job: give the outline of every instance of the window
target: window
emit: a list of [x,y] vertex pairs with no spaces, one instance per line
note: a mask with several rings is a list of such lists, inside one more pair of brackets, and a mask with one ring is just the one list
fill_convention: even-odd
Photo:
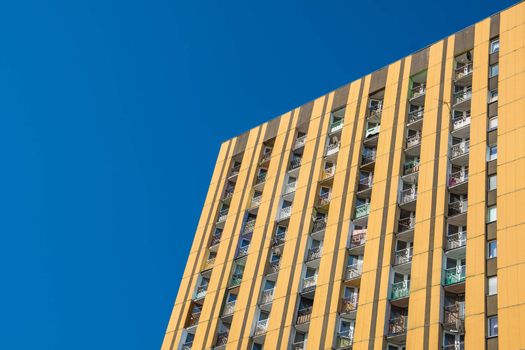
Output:
[[492,54],[498,52],[499,50],[500,43],[499,42],[499,38],[495,38],[497,39],[492,40],[490,44],[490,54]]
[[493,337],[498,336],[498,320],[497,316],[493,316],[488,318],[488,337]]
[[488,131],[491,131],[497,129],[498,125],[498,116],[494,116],[494,117],[489,118],[488,125]]
[[494,102],[498,100],[498,90],[496,89],[489,91],[488,98],[488,103],[490,103]]
[[499,73],[499,66],[498,64],[494,64],[494,65],[489,66],[489,78],[491,78],[497,76]]
[[491,191],[496,189],[497,187],[497,175],[492,175],[488,177],[488,191]]
[[496,206],[492,206],[488,208],[487,213],[487,223],[491,223],[496,221],[497,219],[497,208]]
[[489,145],[487,151],[487,161],[491,161],[497,159],[497,145]]
[[488,294],[489,296],[496,295],[497,293],[497,276],[493,276],[488,278]]
[[492,240],[487,243],[487,259],[497,258],[497,242],[496,240]]

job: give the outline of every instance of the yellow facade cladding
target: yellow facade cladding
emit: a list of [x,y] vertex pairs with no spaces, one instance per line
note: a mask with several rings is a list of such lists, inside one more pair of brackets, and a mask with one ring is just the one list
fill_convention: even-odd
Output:
[[[424,349],[525,349],[525,201],[525,3],[518,4],[371,74],[251,130],[222,144],[161,350],[202,349],[375,349],[379,350]],[[489,259],[488,242],[497,238],[497,258]],[[497,277],[496,292],[490,292],[488,277]],[[497,193],[488,177],[497,174]],[[488,148],[497,144],[497,161]],[[499,76],[491,77],[494,67],[499,64]],[[369,110],[379,101],[378,115]],[[501,50],[493,53],[497,37]],[[492,205],[497,209],[497,222],[493,217]],[[499,121],[494,129],[494,116]]]

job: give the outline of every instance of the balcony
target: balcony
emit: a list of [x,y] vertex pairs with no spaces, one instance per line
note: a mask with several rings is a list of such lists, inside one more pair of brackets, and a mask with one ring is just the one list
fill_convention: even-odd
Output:
[[394,253],[394,264],[395,266],[410,263],[412,260],[413,252],[412,248],[404,248],[406,249],[396,250]]
[[410,187],[412,188],[405,189],[400,192],[399,200],[399,204],[402,209],[410,211],[414,211],[416,206],[415,202],[417,198],[417,188],[415,187]]
[[333,121],[330,125],[329,129],[329,133],[333,133],[337,132],[342,129],[344,120],[342,119],[338,119],[340,120]]
[[447,239],[446,244],[445,250],[448,251],[454,250],[465,247],[466,245],[467,236],[467,232],[466,231],[462,231],[451,235],[449,235],[445,238]]
[[406,335],[408,322],[408,317],[406,316],[399,316],[388,321],[388,337],[398,337],[402,335]]
[[282,233],[275,234],[275,235],[272,242],[272,246],[275,247],[281,245],[285,243],[286,232],[280,232]]
[[369,109],[368,120],[374,122],[379,122],[381,119],[382,110],[382,106],[378,105],[379,106],[371,107]]
[[420,151],[421,140],[421,136],[419,132],[416,133],[411,135],[407,135],[405,153],[410,156],[415,156],[419,155]]
[[304,325],[309,323],[311,318],[312,308],[312,306],[311,306],[300,309],[298,312],[296,321],[296,325]]
[[265,320],[261,320],[257,321],[254,332],[254,337],[260,336],[265,334],[267,330],[269,321],[269,319],[263,319]]
[[291,211],[292,207],[290,206],[282,208],[281,208],[278,215],[278,221],[280,221],[288,219],[291,215]]
[[202,266],[202,271],[212,270],[211,269],[213,268],[215,261],[215,257],[211,257],[204,261],[203,268]]
[[317,282],[317,275],[313,275],[313,276],[306,277],[303,279],[303,283],[302,292],[303,294],[313,292],[311,291],[315,290]]
[[471,62],[470,62],[456,68],[455,71],[454,78],[457,83],[462,82],[468,84],[472,81],[472,78],[471,78],[473,70],[473,66]]
[[408,280],[402,280],[404,281],[397,282],[392,284],[391,292],[390,296],[390,300],[393,301],[404,299],[409,297],[410,287],[410,281]]
[[266,277],[267,279],[272,281],[276,281],[277,277],[280,267],[280,260],[273,260],[275,261],[271,261],[269,264],[268,272]]
[[373,176],[370,172],[370,175],[360,179],[358,185],[357,193],[362,197],[369,198],[370,196],[371,191],[373,183]]
[[411,88],[409,95],[410,96],[409,100],[411,104],[420,106],[424,104],[424,98],[426,91],[426,84],[424,83],[419,83]]
[[448,210],[448,223],[457,226],[466,226],[466,216],[468,204],[467,200],[460,200],[449,203]]
[[331,143],[327,145],[326,152],[326,157],[328,157],[335,154],[339,151],[340,146],[340,142],[335,142],[337,143]]
[[251,202],[250,205],[250,209],[253,209],[259,207],[261,202],[262,196],[263,195],[258,195],[253,197]]
[[444,307],[443,324],[444,329],[448,331],[460,333],[464,333],[465,311],[465,302],[458,302]]
[[458,266],[444,270],[444,278],[443,282],[444,286],[449,286],[463,283],[465,281],[466,275],[466,266],[464,265],[460,265],[462,266]]
[[370,212],[370,203],[367,202],[356,206],[355,211],[355,215],[354,224],[361,226],[366,226],[367,219]]
[[248,255],[249,247],[249,245],[247,245],[245,246],[239,247],[237,253],[236,259],[238,259],[244,257]]
[[189,341],[182,344],[182,350],[191,350],[193,345],[193,341]]
[[320,207],[325,207],[329,205],[331,200],[331,192],[324,192],[319,195],[318,200],[317,206]]
[[398,239],[409,240],[413,237],[413,233],[415,228],[416,221],[415,219],[415,215],[411,215],[411,216],[400,218],[398,222],[398,228],[397,237]]
[[269,153],[264,153],[262,156],[259,164],[261,165],[266,163],[270,161],[271,160],[271,156],[272,156],[271,152],[267,152]]
[[402,177],[404,182],[413,184],[417,182],[419,171],[419,164],[420,166],[419,160],[412,160],[405,162],[404,166],[403,177]]
[[450,192],[456,194],[466,194],[467,190],[468,174],[468,169],[464,169],[459,171],[454,172],[449,175],[448,184]]
[[286,184],[284,192],[284,196],[294,193],[296,191],[297,183],[298,182],[293,182]]
[[322,254],[322,248],[320,247],[315,247],[308,249],[306,259],[306,265],[310,267],[316,267],[320,264],[319,263],[318,259],[320,259]]
[[241,284],[242,280],[242,273],[233,274],[233,275],[231,279],[229,287],[232,288],[238,287]]
[[248,221],[246,221],[246,222],[243,229],[242,234],[248,234],[254,231],[255,226],[256,222],[256,219],[252,219]]
[[469,144],[470,144],[469,140],[467,140],[462,142],[452,145],[450,151],[451,162],[454,164],[463,165],[463,166],[468,164]]
[[226,203],[229,203],[232,197],[233,197],[234,191],[234,187],[227,189],[224,193],[222,201]]
[[363,153],[361,161],[361,168],[365,168],[363,169],[369,168],[373,168],[373,163],[375,163],[376,156],[376,152],[367,152]]
[[223,311],[222,316],[223,318],[227,318],[233,315],[235,307],[236,301],[237,300],[233,300],[233,301],[226,302]]
[[272,303],[273,301],[275,290],[275,288],[273,288],[269,289],[263,290],[261,298],[261,308],[265,305]]
[[222,348],[226,346],[228,341],[228,336],[229,332],[225,331],[227,332],[222,332],[218,333],[216,341],[215,346],[214,348],[219,349],[217,348]]
[[415,129],[417,130],[421,129],[423,119],[424,115],[424,110],[425,109],[421,108],[412,111],[408,113],[407,124],[407,126],[411,128],[411,129]]
[[225,222],[227,218],[228,213],[228,209],[223,209],[221,210],[220,210],[217,221],[218,224],[221,223]]
[[306,349],[306,343],[305,341],[302,341],[298,342],[294,342],[292,345],[292,350],[302,350]]
[[349,248],[349,250],[352,254],[357,255],[362,255],[364,251],[364,244],[366,243],[366,239],[367,229],[365,228],[363,229],[355,229],[350,237]]
[[304,135],[302,136],[297,138],[294,145],[293,149],[296,150],[301,148],[305,145],[306,141],[306,135]]
[[195,313],[191,313],[188,320],[187,328],[189,328],[197,326],[198,323],[201,315],[201,312],[193,312]]
[[326,215],[321,217],[317,217],[313,222],[311,236],[316,239],[320,239],[324,236],[324,232],[326,228],[327,224],[327,219]]
[[464,343],[463,341],[452,344],[444,345],[442,348],[442,350],[464,350]]
[[470,128],[469,128],[471,121],[470,111],[466,113],[463,113],[459,115],[455,115],[452,119],[452,129],[451,134],[455,137],[461,138],[463,139],[468,137]]
[[361,277],[362,271],[362,263],[354,263],[354,264],[347,266],[345,272],[345,281],[352,281],[357,279]]
[[241,166],[239,163],[231,168],[230,175],[229,173],[228,179],[231,180],[237,176],[239,174]]
[[222,233],[218,233],[220,234],[214,234],[212,237],[210,244],[210,251],[211,251],[215,252],[217,249],[221,239]]
[[300,157],[296,157],[291,160],[290,165],[289,172],[292,172],[300,167],[301,165],[302,158]]
[[353,340],[353,331],[352,329],[347,331],[341,332],[339,332],[337,336],[337,348],[338,350],[342,350],[343,349],[348,350],[352,348]]
[[332,179],[335,173],[335,169],[336,169],[335,165],[332,165],[331,167],[323,169],[321,175],[320,181],[325,181],[329,179]]
[[204,286],[199,286],[196,291],[194,298],[195,301],[204,299],[206,295],[207,291],[208,285],[202,285]]
[[358,302],[358,298],[357,295],[352,295],[351,297],[343,298],[342,301],[341,310],[341,314],[348,315],[353,314],[355,317],[355,311],[357,311]]
[[470,109],[470,101],[472,97],[472,89],[473,88],[469,87],[467,88],[459,91],[455,93],[454,94],[454,100],[453,107],[454,109],[460,111],[466,111]]
[[367,128],[365,132],[365,138],[368,138],[376,136],[380,131],[380,125],[378,124],[372,127]]
[[258,185],[262,184],[266,181],[267,177],[267,173],[266,172],[262,172],[261,174],[260,172],[256,179],[256,183],[254,184]]

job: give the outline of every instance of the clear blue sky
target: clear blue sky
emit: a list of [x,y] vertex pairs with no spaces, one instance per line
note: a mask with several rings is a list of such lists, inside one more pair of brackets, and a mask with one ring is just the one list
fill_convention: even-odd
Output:
[[301,1],[177,1],[144,0],[66,1],[19,1],[0,3],[1,52],[0,57],[0,147],[2,156],[0,274],[0,349],[127,349],[159,349],[167,324],[220,143],[248,129],[376,69],[512,4],[514,1]]

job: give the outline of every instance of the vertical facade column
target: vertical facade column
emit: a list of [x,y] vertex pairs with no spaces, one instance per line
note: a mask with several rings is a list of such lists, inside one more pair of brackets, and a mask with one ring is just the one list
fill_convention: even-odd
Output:
[[525,203],[525,55],[525,3],[521,2],[510,9],[501,13],[499,64],[500,68],[499,75],[498,127],[497,192],[497,234],[498,256],[497,260],[498,294],[498,341],[499,349],[512,350],[525,348],[525,338],[523,332],[525,328]]
[[221,146],[211,180],[190,252],[179,288],[176,299],[161,349],[166,350],[175,349],[181,337],[185,322],[189,309],[200,271],[199,268],[204,257],[205,250],[204,248],[208,242],[213,228],[216,215],[219,209],[220,199],[229,168],[231,163],[230,159],[232,155],[236,140],[230,140],[225,142]]
[[486,158],[487,136],[487,97],[489,54],[490,18],[477,24],[475,28],[473,58],[474,56],[473,71],[470,134],[470,140],[468,186],[467,238],[466,249],[466,276],[465,299],[465,348],[485,349],[485,332],[480,330],[486,329],[485,308],[485,286],[486,282],[485,265],[486,261],[485,254],[485,223],[486,201]]

